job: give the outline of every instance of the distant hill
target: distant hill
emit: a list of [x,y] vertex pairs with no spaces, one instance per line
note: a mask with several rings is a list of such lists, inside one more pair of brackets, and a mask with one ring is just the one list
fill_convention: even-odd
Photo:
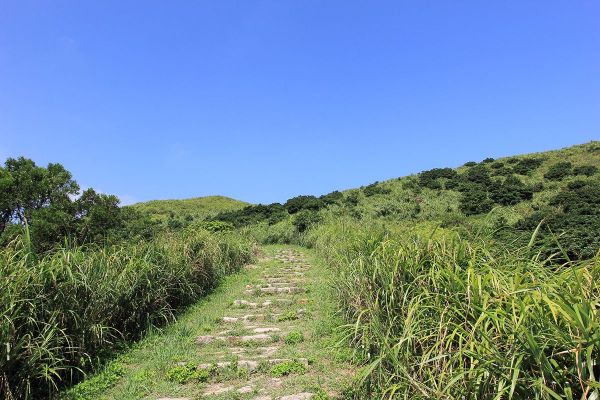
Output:
[[178,219],[187,219],[185,218],[202,219],[215,215],[221,212],[238,210],[250,204],[248,203],[223,196],[206,196],[187,199],[175,200],[156,200],[138,203],[128,206],[146,214],[150,215],[153,219],[161,221],[167,220],[171,216]]
[[[599,175],[597,171],[600,167],[600,141],[595,141],[556,150],[491,159],[474,160],[452,169],[459,175],[455,175],[446,168],[438,168],[412,175],[388,180],[349,190],[343,192],[346,198],[354,199],[353,213],[362,217],[383,218],[399,221],[406,220],[425,220],[450,221],[462,214],[473,215],[483,215],[493,206],[504,206],[504,217],[513,222],[548,204],[549,200],[575,180],[597,181]],[[503,199],[480,209],[469,210],[463,200],[469,186],[487,186],[485,191],[493,198],[493,182],[505,182],[507,177],[515,177],[529,188],[533,189],[533,196],[528,199]],[[508,192],[507,188],[500,186],[499,191]],[[568,163],[572,165],[563,164],[564,170],[560,171],[560,163]],[[553,167],[556,175],[552,176]]]

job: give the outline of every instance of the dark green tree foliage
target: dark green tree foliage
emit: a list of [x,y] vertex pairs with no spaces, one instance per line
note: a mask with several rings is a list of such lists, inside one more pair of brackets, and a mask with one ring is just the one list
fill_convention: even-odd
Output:
[[544,160],[543,158],[525,158],[523,159],[515,159],[517,160],[514,164],[512,168],[512,172],[522,175],[529,175],[543,164]]
[[267,222],[270,224],[274,224],[286,218],[288,214],[284,206],[279,203],[274,203],[267,205],[253,205],[247,206],[240,210],[221,212],[209,220],[216,221],[221,221],[229,223],[236,227],[239,227],[255,223],[263,222]]
[[2,189],[0,204],[4,207],[1,213],[3,218],[0,224],[0,228],[4,228],[9,222],[15,220],[23,224],[33,225],[33,213],[41,208],[51,206],[56,210],[61,210],[69,208],[71,201],[70,197],[76,195],[79,191],[79,187],[67,170],[60,164],[49,164],[47,168],[39,167],[31,160],[20,157],[16,159],[10,157],[6,160],[4,170],[0,173]]
[[489,158],[485,158],[482,162],[484,164],[492,163],[496,160],[494,158],[488,157]]
[[574,168],[573,170],[573,174],[576,175],[592,176],[596,174],[598,170],[599,169],[595,166],[591,165],[582,165],[584,166],[579,166]]
[[494,202],[505,206],[518,204],[519,202],[532,199],[533,195],[533,189],[525,184],[513,175],[509,175],[503,182],[499,181],[494,181],[490,187],[490,197]]
[[423,187],[434,189],[441,189],[442,185],[439,179],[453,180],[458,177],[458,173],[454,169],[450,168],[435,168],[430,170],[424,171],[419,174],[419,184]]
[[547,180],[561,180],[564,178],[573,174],[573,168],[571,162],[560,162],[551,166],[544,176]]
[[489,212],[493,206],[493,202],[489,197],[487,189],[485,186],[478,184],[470,184],[466,190],[464,190],[460,201],[459,209],[466,215],[475,215]]
[[30,159],[21,157],[7,159],[4,168],[0,168],[0,242],[5,243],[17,234],[22,233],[24,225],[28,227],[34,248],[39,251],[46,251],[67,239],[80,243],[95,242],[112,238],[132,238],[136,236],[135,228],[142,237],[153,224],[143,227],[135,221],[141,215],[130,212],[124,213],[116,196],[99,194],[92,189],[85,190],[79,197],[79,186],[68,171],[61,164],[51,163],[45,168],[38,166]]
[[344,201],[348,206],[353,207],[358,205],[360,201],[360,197],[358,193],[359,192],[350,192],[346,197]]
[[487,168],[483,164],[479,164],[470,168],[469,168],[465,174],[465,179],[470,183],[482,186],[486,188],[490,186],[492,182]]
[[319,214],[315,211],[307,210],[302,210],[296,214],[292,222],[296,228],[298,232],[304,232],[308,230],[312,226],[317,224],[321,222],[321,218]]
[[567,252],[567,256],[572,260],[592,258],[600,248],[600,182],[594,181],[573,181],[550,201],[550,206],[536,212],[520,221],[517,225],[518,229],[531,232],[543,219],[545,227],[540,235],[539,244],[547,253],[558,253],[562,251],[558,244]]
[[298,196],[290,199],[284,204],[284,208],[288,211],[289,214],[294,214],[302,210],[309,210],[316,211],[325,206],[324,201],[315,197],[311,195],[304,195],[302,196]]
[[379,182],[375,182],[363,188],[363,192],[365,196],[370,197],[376,195],[383,195],[391,193],[391,190],[382,186]]
[[465,167],[472,167],[477,165],[477,162],[473,161],[469,161],[464,164]]
[[333,192],[327,194],[320,197],[320,200],[324,202],[327,205],[338,204],[342,201],[344,196],[341,192],[337,191],[333,191]]

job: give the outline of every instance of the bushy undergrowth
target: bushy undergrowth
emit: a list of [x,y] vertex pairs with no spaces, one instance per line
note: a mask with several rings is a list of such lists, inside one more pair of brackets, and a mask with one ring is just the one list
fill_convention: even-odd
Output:
[[161,325],[173,319],[176,310],[197,300],[213,288],[221,278],[253,259],[253,250],[251,242],[235,234],[213,234],[203,230],[190,230],[181,233],[161,236],[153,241],[100,248],[64,248],[39,258],[29,251],[27,240],[19,241],[0,251],[0,344],[0,398],[46,398],[59,387],[80,380],[83,372],[90,369],[116,344],[139,338],[150,325]]
[[485,241],[474,238],[468,241],[449,231],[418,235],[395,234],[382,227],[340,221],[323,225],[310,234],[316,247],[338,276],[336,286],[341,308],[348,322],[348,337],[355,345],[364,367],[357,393],[358,398],[457,399],[593,399],[600,389],[600,322],[600,260],[596,258],[579,264],[551,265],[528,250],[498,255],[498,251],[490,252]]

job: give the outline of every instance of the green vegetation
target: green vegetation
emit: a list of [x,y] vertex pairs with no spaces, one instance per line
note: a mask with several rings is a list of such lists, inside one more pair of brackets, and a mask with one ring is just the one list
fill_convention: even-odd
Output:
[[294,330],[287,334],[284,339],[284,342],[289,345],[294,345],[300,343],[304,341],[304,336],[302,332],[297,330]]
[[203,369],[199,369],[195,364],[191,363],[187,363],[183,365],[179,365],[175,366],[168,371],[166,375],[166,378],[171,381],[181,384],[185,384],[191,381],[202,382],[206,382],[209,377],[209,372]]
[[193,221],[201,221],[222,212],[238,210],[248,205],[248,203],[222,196],[208,196],[179,200],[156,200],[145,202],[137,203],[126,208],[135,210],[148,216],[154,221],[160,222],[168,226],[178,228],[182,227]]
[[139,339],[147,328],[173,321],[175,310],[194,302],[214,288],[222,278],[253,259],[252,244],[235,234],[216,235],[200,230],[191,230],[176,234],[164,234],[151,241],[134,244],[126,243],[100,248],[66,247],[44,256],[37,256],[28,250],[29,244],[18,239],[0,252],[0,315],[2,320],[0,341],[4,344],[0,349],[1,389],[7,394],[17,397],[38,398],[82,377],[80,371],[92,368],[117,344]]
[[[355,379],[343,393],[346,398],[483,399],[592,399],[600,397],[600,325],[600,262],[600,143],[594,142],[556,151],[466,163],[458,168],[436,168],[413,175],[319,196],[302,195],[281,203],[250,205],[219,197],[205,204],[152,202],[119,209],[117,198],[88,191],[74,197],[80,191],[66,170],[53,164],[41,169],[25,159],[9,160],[0,171],[0,186],[12,194],[0,199],[2,221],[1,282],[2,341],[10,345],[0,352],[0,393],[33,398],[53,393],[57,387],[74,382],[107,360],[107,348],[141,339],[147,330],[173,320],[174,312],[208,294],[223,278],[253,258],[253,243],[297,245],[313,248],[324,262],[316,271],[326,277],[317,291],[324,302],[312,305],[299,319],[300,302],[280,311],[271,321],[289,333],[271,338],[284,342],[285,360],[298,360],[309,353],[311,366],[299,361],[261,364],[259,370],[274,377],[287,377],[304,389],[317,376],[312,363],[326,372],[324,349],[329,351],[335,342],[343,360],[351,359],[357,368]],[[214,312],[232,304],[233,298],[221,293],[218,302],[202,305],[193,320],[170,327],[183,344],[159,335],[143,340],[131,363],[118,357],[99,374],[68,392],[75,398],[93,398],[98,393],[128,393],[129,398],[139,398],[177,387],[192,396],[200,392],[185,383],[201,383],[209,378],[243,383],[251,373],[233,361],[227,368],[198,369],[204,355],[189,355],[189,343],[194,336],[216,329]],[[260,296],[253,274],[246,270],[230,278],[236,284],[225,289]],[[227,328],[231,335],[250,333],[238,322]],[[305,302],[314,294],[308,289],[294,300]],[[312,327],[308,336],[289,325]],[[317,397],[330,397],[313,385]],[[258,346],[243,344],[244,351],[251,352]],[[216,354],[222,342],[209,345]],[[356,349],[351,356],[345,352],[346,346]],[[271,268],[269,260],[256,268]],[[152,354],[159,343],[160,358]]]
[[485,238],[463,239],[451,231],[412,233],[397,231],[378,225],[363,226],[347,221],[324,225],[313,233],[318,251],[338,273],[339,282],[336,286],[342,310],[350,323],[347,330],[363,368],[357,382],[360,388],[357,398],[392,397],[419,399],[443,398],[452,399],[543,398],[584,398],[598,388],[595,362],[599,359],[600,329],[598,320],[600,264],[596,261],[561,266],[537,257],[526,248],[519,252],[501,252],[487,246]]
[[281,377],[286,376],[292,374],[304,374],[307,370],[305,366],[301,363],[295,360],[290,361],[286,361],[272,366],[270,371],[272,376],[277,377]]

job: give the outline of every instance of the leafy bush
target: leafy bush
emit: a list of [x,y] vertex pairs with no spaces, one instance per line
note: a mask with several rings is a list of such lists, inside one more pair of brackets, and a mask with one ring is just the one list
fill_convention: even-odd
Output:
[[561,180],[566,177],[573,174],[572,164],[569,162],[560,162],[551,166],[548,170],[544,175],[545,178],[549,180]]
[[346,204],[353,207],[358,205],[359,204],[360,198],[359,194],[356,192],[351,192],[346,196],[345,201]]
[[524,175],[529,175],[543,164],[544,160],[543,158],[525,158],[521,159],[518,159],[512,168],[512,171],[517,174]]
[[424,187],[432,189],[439,189],[442,187],[440,182],[438,180],[442,178],[445,179],[452,180],[456,178],[458,174],[454,169],[450,168],[435,168],[430,170],[424,171],[419,174],[419,184]]
[[292,361],[287,361],[273,365],[270,372],[273,377],[280,377],[287,376],[291,374],[304,374],[307,370],[304,364],[300,362],[295,360],[290,360]]
[[472,167],[477,165],[477,162],[473,161],[469,161],[464,164],[465,167]]
[[493,201],[489,198],[488,193],[484,186],[480,185],[471,184],[463,193],[460,200],[459,209],[466,215],[475,215],[489,212],[493,206]]
[[191,381],[202,382],[208,381],[209,376],[209,372],[203,369],[199,369],[194,363],[189,362],[184,365],[179,365],[175,366],[168,371],[167,372],[166,376],[168,380],[181,384],[185,384]]
[[304,336],[302,332],[300,331],[294,330],[287,334],[284,340],[286,344],[290,345],[294,345],[300,343],[304,341]]
[[314,225],[320,222],[321,218],[319,214],[314,211],[304,210],[297,213],[293,220],[293,224],[296,228],[298,232],[304,232]]
[[220,221],[228,223],[236,227],[240,227],[261,222],[267,222],[270,224],[274,224],[288,217],[288,214],[284,206],[279,203],[274,203],[267,205],[261,205],[263,204],[247,206],[239,210],[235,210],[222,212],[209,219],[211,221]]
[[519,222],[516,228],[526,231],[534,229],[540,222],[544,221],[544,229],[539,233],[538,245],[547,255],[558,253],[573,260],[593,258],[600,248],[600,204],[600,185],[596,182],[574,181],[554,197],[549,204],[556,207],[547,207],[533,213]]
[[298,196],[287,200],[283,207],[288,211],[289,214],[294,214],[302,210],[309,210],[316,211],[325,206],[324,201],[313,196]]
[[493,201],[497,203],[505,206],[518,204],[520,202],[524,200],[531,200],[533,196],[533,189],[525,185],[515,176],[511,175],[506,178],[503,182],[495,182],[491,185],[490,196]]
[[341,192],[337,191],[334,191],[320,197],[320,201],[321,200],[327,205],[338,204],[342,201],[344,196]]
[[576,175],[592,176],[596,174],[598,170],[599,169],[595,166],[591,165],[582,165],[584,166],[579,166],[574,168],[573,170],[573,174]]
[[479,164],[467,170],[464,176],[466,181],[479,185],[486,187],[491,184],[491,179],[488,170],[484,165]]
[[383,195],[391,193],[391,190],[382,186],[379,182],[375,182],[363,188],[363,191],[364,195],[368,197],[376,195]]

